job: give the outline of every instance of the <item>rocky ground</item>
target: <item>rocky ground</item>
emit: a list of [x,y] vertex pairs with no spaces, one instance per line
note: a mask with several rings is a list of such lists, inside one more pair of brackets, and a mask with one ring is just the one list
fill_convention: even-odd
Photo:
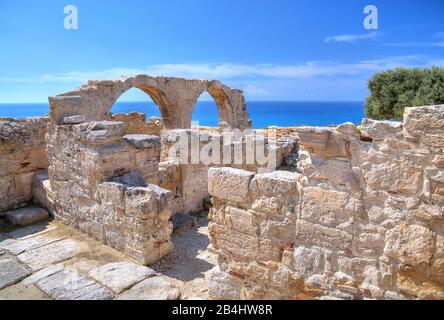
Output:
[[0,299],[175,299],[208,299],[206,279],[208,273],[216,263],[216,257],[208,252],[207,219],[205,214],[196,216],[193,223],[184,225],[174,232],[173,239],[176,250],[148,268],[137,264],[128,257],[109,247],[87,237],[79,232],[54,221],[37,224],[17,229],[12,228],[0,220]]

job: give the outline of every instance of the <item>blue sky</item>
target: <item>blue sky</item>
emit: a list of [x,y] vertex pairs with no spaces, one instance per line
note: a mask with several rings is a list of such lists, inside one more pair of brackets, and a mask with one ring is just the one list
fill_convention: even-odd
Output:
[[[366,82],[373,73],[389,68],[438,65],[444,67],[444,0],[387,1],[345,0],[332,1],[318,0],[231,0],[217,1],[191,0],[187,1],[171,0],[160,1],[148,0],[39,0],[0,0],[0,103],[23,102],[45,102],[49,96],[73,89],[89,79],[111,79],[123,75],[143,73],[194,78],[216,78],[233,87],[244,90],[249,100],[363,100],[368,94]],[[65,16],[63,9],[68,3],[78,7],[79,30],[65,30],[63,24]],[[378,30],[366,30],[363,25],[364,16],[363,9],[368,3],[378,7]],[[136,92],[125,96],[125,100],[146,100],[145,96]]]

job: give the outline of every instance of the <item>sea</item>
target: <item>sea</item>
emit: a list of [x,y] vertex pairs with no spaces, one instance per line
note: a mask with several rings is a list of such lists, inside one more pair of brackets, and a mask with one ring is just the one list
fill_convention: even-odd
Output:
[[[364,116],[364,102],[360,101],[353,102],[325,101],[320,102],[310,101],[247,101],[247,110],[249,114],[249,118],[253,120],[253,128],[259,129],[271,126],[281,126],[285,127],[306,125],[319,126],[337,125],[346,122],[351,122],[359,125]],[[49,113],[49,105],[46,103],[16,103],[12,104],[0,104],[0,117],[5,117],[24,118],[34,116],[41,116]],[[218,126],[218,111],[214,102],[204,101],[199,101],[193,113],[193,124],[205,126]],[[148,116],[160,116],[159,108],[153,103],[141,102],[116,102],[111,111],[114,113],[124,113],[132,111],[144,112]]]

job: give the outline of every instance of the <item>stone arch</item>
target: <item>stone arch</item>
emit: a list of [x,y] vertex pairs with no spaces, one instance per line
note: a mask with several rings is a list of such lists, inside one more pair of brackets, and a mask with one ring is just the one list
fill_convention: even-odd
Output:
[[246,105],[243,93],[242,91],[229,88],[218,81],[210,81],[208,85],[207,91],[214,99],[219,110],[219,127],[225,127],[243,129],[251,128],[251,122],[248,118],[248,114],[246,110]]
[[213,97],[219,110],[219,124],[226,127],[244,129],[252,126],[248,118],[244,97],[242,91],[229,88],[216,80],[189,80],[171,77],[153,77],[145,75],[136,75],[138,76],[122,77],[116,80],[96,81],[91,81],[75,90],[49,98],[51,122],[55,124],[62,124],[65,116],[83,115],[89,121],[109,120],[109,112],[116,101],[123,93],[132,88],[137,88],[148,94],[159,107],[165,129],[191,129],[191,118],[199,96],[206,91]]
[[166,96],[166,94],[159,89],[154,86],[145,84],[135,84],[128,87],[121,91],[118,96],[114,96],[111,104],[107,112],[110,110],[115,103],[123,94],[131,89],[135,88],[140,90],[147,94],[154,102],[157,106],[159,108],[162,120],[166,128],[174,128],[176,124],[174,117],[174,113],[169,106],[171,106]]
[[234,123],[233,122],[234,119],[233,108],[229,100],[229,98],[223,91],[221,87],[214,85],[210,85],[207,91],[213,98],[218,108],[219,112],[219,127],[224,127],[226,126],[233,127]]
[[[213,96],[209,94],[208,90],[204,90],[199,96],[197,102],[193,108],[192,115],[192,121],[200,120],[199,125],[204,126],[208,126],[217,127],[221,125],[220,121],[221,117],[221,108],[217,105],[216,101]],[[204,119],[198,119],[198,115],[204,115]]]

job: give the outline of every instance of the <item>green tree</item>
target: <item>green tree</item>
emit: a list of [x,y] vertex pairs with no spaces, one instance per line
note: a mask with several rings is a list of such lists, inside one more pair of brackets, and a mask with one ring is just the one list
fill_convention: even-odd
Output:
[[440,104],[444,104],[444,68],[433,67],[429,69],[411,68],[412,69],[400,68],[381,72],[376,74],[369,80],[368,85],[371,95],[366,99],[365,108],[367,117],[375,119],[393,119],[402,120],[404,109],[408,107],[425,105]]

